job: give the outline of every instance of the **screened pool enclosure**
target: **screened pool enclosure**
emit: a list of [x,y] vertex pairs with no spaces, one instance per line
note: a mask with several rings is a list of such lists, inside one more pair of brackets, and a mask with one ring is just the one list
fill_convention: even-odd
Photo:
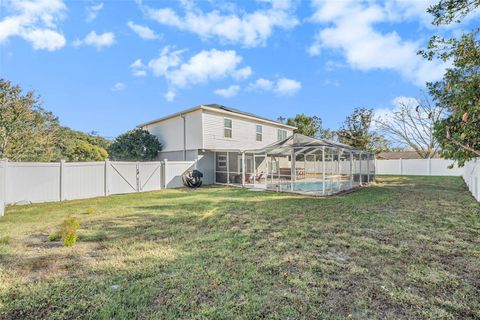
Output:
[[258,188],[284,192],[289,192],[316,195],[329,195],[360,186],[373,180],[375,172],[374,154],[359,150],[347,145],[332,141],[312,138],[299,134],[295,134],[285,139],[261,149],[245,151],[232,151],[216,152],[215,160],[215,182],[221,184],[237,185],[252,188]]

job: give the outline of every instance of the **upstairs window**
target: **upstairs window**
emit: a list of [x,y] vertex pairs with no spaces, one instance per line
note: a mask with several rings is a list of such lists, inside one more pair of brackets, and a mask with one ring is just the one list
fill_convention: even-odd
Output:
[[262,141],[262,126],[260,125],[256,125],[256,141]]
[[232,138],[232,120],[230,119],[224,118],[224,137],[227,138]]
[[277,132],[277,140],[280,141],[286,139],[287,135],[287,131],[286,130],[278,129]]

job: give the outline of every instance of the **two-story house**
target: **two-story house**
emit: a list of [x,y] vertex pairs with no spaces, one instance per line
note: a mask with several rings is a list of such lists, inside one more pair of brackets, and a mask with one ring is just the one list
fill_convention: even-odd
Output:
[[[259,149],[273,143],[284,139],[293,134],[294,127],[239,110],[215,104],[197,106],[174,114],[141,124],[138,127],[148,131],[157,137],[164,147],[157,157],[161,160],[177,161],[182,160],[197,161],[197,168],[204,173],[204,183],[209,184],[217,181],[216,172],[221,172],[223,166],[229,166],[229,173],[233,167],[240,168],[240,153],[246,150]],[[253,165],[254,159],[246,158],[247,168]]]

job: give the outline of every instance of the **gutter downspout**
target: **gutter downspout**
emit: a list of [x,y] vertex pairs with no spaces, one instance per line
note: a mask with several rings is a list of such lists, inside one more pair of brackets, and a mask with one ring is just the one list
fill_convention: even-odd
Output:
[[186,161],[187,159],[187,157],[186,152],[187,154],[186,145],[186,139],[187,141],[186,134],[186,119],[185,114],[182,114],[180,115],[183,120],[183,160]]

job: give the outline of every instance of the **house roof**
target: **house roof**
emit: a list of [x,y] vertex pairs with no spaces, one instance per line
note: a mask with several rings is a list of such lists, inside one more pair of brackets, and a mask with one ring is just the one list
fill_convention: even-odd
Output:
[[297,149],[303,149],[304,152],[309,151],[313,151],[322,147],[333,147],[351,151],[354,152],[361,152],[368,153],[368,152],[360,150],[348,145],[334,141],[320,138],[315,138],[307,136],[297,133],[296,133],[283,140],[276,142],[265,147],[260,149],[254,150],[250,150],[250,152],[257,153],[263,153],[281,155],[290,155],[292,150]]
[[[421,159],[422,157],[415,151],[401,151],[397,152],[381,152],[376,155],[377,159],[388,159],[386,160],[393,159]],[[440,157],[437,153],[433,158],[438,158]]]
[[238,109],[233,108],[224,106],[219,104],[207,104],[197,106],[160,118],[144,123],[138,125],[137,127],[141,127],[163,121],[180,115],[196,111],[201,109],[219,112],[227,114],[235,114],[235,115],[247,118],[254,119],[273,124],[279,126],[291,129],[296,129],[296,127],[292,126],[273,120],[251,113],[242,111]]

